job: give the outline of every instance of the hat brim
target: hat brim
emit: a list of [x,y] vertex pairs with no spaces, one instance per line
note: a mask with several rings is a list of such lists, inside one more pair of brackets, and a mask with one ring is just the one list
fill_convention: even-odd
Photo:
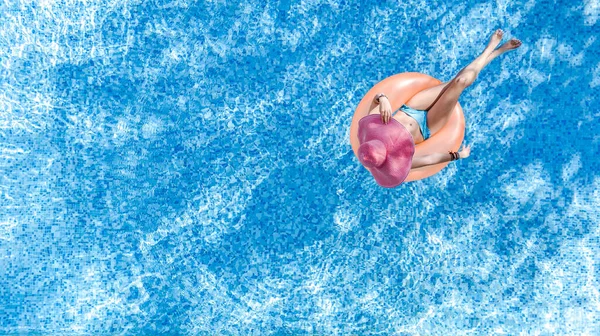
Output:
[[411,133],[399,122],[393,118],[386,124],[383,123],[379,114],[374,114],[363,117],[359,122],[358,136],[361,144],[375,139],[383,142],[386,146],[387,156],[385,161],[381,166],[374,168],[367,168],[372,174],[379,185],[383,187],[392,188],[401,184],[406,178],[410,172],[412,164],[412,160],[415,150],[414,140]]

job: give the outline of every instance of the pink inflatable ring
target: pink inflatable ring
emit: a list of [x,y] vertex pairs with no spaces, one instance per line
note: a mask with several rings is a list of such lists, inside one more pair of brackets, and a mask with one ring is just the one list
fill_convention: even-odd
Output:
[[[360,145],[358,137],[358,128],[359,120],[368,115],[373,98],[379,92],[385,93],[390,101],[393,111],[408,101],[417,93],[425,89],[441,84],[439,80],[421,73],[411,72],[394,75],[383,80],[370,89],[360,102],[354,114],[350,130],[350,142],[355,155],[358,159],[358,149]],[[441,129],[426,140],[415,146],[415,156],[437,153],[446,153],[450,151],[458,151],[464,138],[465,122],[462,107],[457,103],[448,121]],[[411,169],[404,182],[419,180],[429,177],[437,173],[447,166],[448,162],[419,168]],[[378,105],[373,108],[378,110]]]

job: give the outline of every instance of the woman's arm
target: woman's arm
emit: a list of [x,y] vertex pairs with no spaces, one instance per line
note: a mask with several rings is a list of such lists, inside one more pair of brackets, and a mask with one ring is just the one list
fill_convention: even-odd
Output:
[[380,103],[380,99],[387,99],[387,95],[386,97],[384,93],[379,93],[375,95],[374,95],[370,105],[369,107],[368,114],[369,115],[374,112],[377,107],[378,110],[379,106],[378,106]]
[[[418,156],[414,156],[412,162],[411,169],[447,162],[452,161],[454,157],[451,153],[434,153],[428,155]],[[470,146],[467,145],[458,153],[459,155],[457,159],[463,159],[469,157],[470,153]]]
[[448,162],[452,160],[452,155],[449,153],[442,154],[440,153],[431,154],[422,156],[414,156],[412,162],[412,169],[441,163]]
[[386,95],[381,92],[373,97],[373,99],[369,108],[369,111],[367,115],[369,115],[375,111],[377,107],[378,109],[383,123],[387,124],[391,118],[391,105]]

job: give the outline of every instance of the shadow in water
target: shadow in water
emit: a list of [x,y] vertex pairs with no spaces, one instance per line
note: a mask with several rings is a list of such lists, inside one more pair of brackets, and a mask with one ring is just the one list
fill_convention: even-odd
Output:
[[251,198],[246,205],[244,213],[232,221],[244,220],[240,229],[223,237],[222,243],[218,251],[213,251],[202,257],[216,274],[241,274],[251,263],[270,264],[279,264],[276,260],[281,256],[313,244],[336,233],[332,219],[338,199],[331,181],[333,176],[318,165],[310,164],[298,166],[292,166],[273,172],[269,177],[253,190]]

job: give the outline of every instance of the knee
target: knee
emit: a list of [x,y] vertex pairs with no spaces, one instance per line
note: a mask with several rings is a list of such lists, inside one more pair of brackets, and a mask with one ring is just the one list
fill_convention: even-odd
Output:
[[467,69],[462,71],[458,74],[454,80],[455,85],[459,86],[460,87],[465,88],[469,86],[474,82],[476,77],[477,77],[477,72],[469,69]]
[[457,76],[454,80],[454,85],[459,86],[457,87],[465,88],[472,84],[472,80],[471,82],[466,76]]

